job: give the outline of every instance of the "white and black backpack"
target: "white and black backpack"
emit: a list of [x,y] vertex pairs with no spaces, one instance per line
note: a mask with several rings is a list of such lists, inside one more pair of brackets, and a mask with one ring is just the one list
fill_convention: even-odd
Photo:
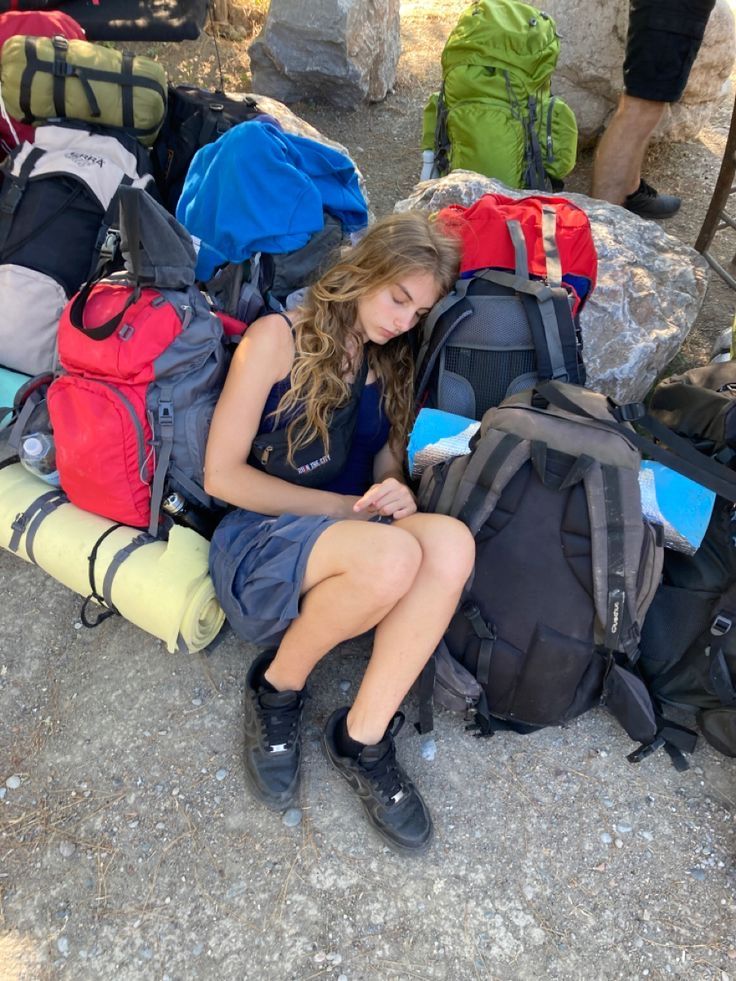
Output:
[[122,184],[143,187],[152,185],[147,152],[135,139],[118,130],[67,123],[38,126],[34,144],[24,143],[7,159],[0,197],[0,310],[0,365],[33,375],[53,368],[58,321],[65,304],[96,267],[105,243],[108,226],[117,218],[117,190]]

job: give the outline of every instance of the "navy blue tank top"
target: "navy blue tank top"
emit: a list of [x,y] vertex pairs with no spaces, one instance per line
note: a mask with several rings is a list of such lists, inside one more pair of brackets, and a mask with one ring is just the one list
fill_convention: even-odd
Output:
[[[377,381],[364,386],[358,406],[358,414],[351,448],[344,468],[341,473],[319,488],[333,492],[352,495],[362,495],[373,482],[373,465],[375,456],[384,446],[389,436],[390,424],[383,410],[380,387]],[[271,414],[277,407],[282,397],[290,387],[290,376],[275,382],[268,395],[258,431],[260,433],[272,432],[276,427],[283,428],[293,419],[293,415],[276,420]]]

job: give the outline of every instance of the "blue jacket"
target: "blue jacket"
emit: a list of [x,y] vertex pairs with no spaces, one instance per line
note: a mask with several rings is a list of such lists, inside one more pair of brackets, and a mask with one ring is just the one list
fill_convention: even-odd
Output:
[[323,209],[337,217],[349,233],[367,225],[367,206],[359,186],[356,170],[347,156],[317,141],[285,133],[270,123],[254,120],[236,125],[212,143],[199,149],[192,160],[177,207],[176,216],[192,235],[202,240],[196,272],[198,279],[209,279],[217,266],[227,261],[243,261],[257,252],[280,253],[293,251],[305,245],[313,233],[323,228]]

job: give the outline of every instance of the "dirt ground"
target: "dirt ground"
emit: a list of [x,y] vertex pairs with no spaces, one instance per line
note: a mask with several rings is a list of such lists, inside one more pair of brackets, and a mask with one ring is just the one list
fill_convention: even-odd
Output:
[[[663,752],[635,767],[625,760],[633,746],[604,709],[593,710],[565,728],[474,741],[454,714],[437,713],[434,759],[407,723],[399,737],[400,755],[426,795],[435,819],[436,839],[430,853],[416,861],[395,857],[373,838],[352,795],[329,770],[318,745],[319,731],[330,712],[356,689],[369,650],[365,637],[344,646],[316,667],[308,706],[303,787],[292,825],[255,804],[246,795],[241,766],[242,689],[252,652],[227,630],[202,655],[168,655],[162,644],[118,617],[88,631],[79,622],[80,598],[4,550],[0,566],[0,981],[139,979],[155,981],[298,981],[478,981],[670,979],[732,981],[736,976],[736,857],[734,764],[700,740],[688,772],[678,773]],[[406,0],[402,5],[403,52],[395,91],[384,103],[347,113],[301,104],[294,111],[349,148],[364,173],[375,214],[385,214],[412,189],[418,175],[421,108],[437,83],[439,50],[462,3],[437,1],[434,9]],[[653,184],[684,196],[682,212],[666,227],[687,242],[694,241],[720,160],[729,114],[725,108],[712,127],[695,143],[654,148],[646,171]],[[211,37],[193,43],[145,46],[179,79],[214,86],[218,73]],[[733,318],[734,295],[715,278],[681,362],[701,360],[713,336]],[[245,43],[220,44],[227,89],[249,89]],[[586,191],[591,159],[584,153],[568,189]],[[407,699],[408,724],[416,717],[415,701]]]

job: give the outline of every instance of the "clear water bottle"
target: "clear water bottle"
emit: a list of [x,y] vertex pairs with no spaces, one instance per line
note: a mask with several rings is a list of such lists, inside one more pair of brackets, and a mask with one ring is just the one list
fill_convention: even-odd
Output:
[[47,432],[35,432],[23,436],[20,448],[20,461],[30,472],[39,477],[52,486],[59,487],[59,475],[56,464],[56,456],[54,442],[52,434]]

